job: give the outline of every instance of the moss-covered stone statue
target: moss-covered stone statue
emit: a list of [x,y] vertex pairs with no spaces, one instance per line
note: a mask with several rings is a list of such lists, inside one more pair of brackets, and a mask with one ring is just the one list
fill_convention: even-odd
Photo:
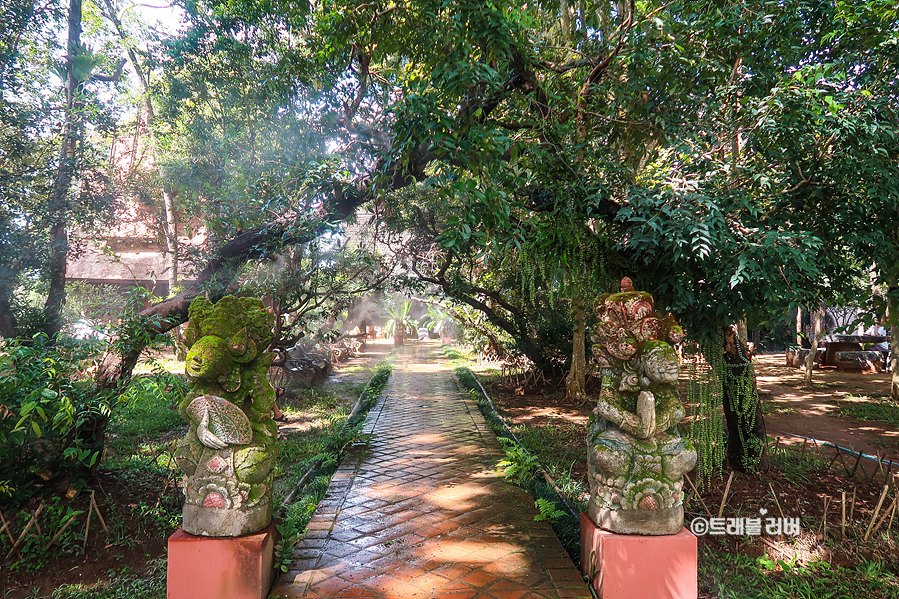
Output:
[[276,456],[277,427],[271,416],[276,392],[265,377],[273,356],[264,351],[272,337],[273,316],[267,311],[261,300],[228,296],[213,304],[202,296],[191,303],[185,340],[189,350],[186,360],[186,372],[192,388],[178,407],[180,412],[191,428],[177,448],[176,461],[184,473],[185,502],[182,527],[186,532],[196,535],[233,537],[259,532],[271,522],[273,508],[271,491],[272,471]]
[[671,345],[683,339],[683,331],[670,314],[664,317],[654,312],[653,299],[649,293],[635,291],[629,277],[622,280],[620,293],[600,296],[594,305],[598,320],[593,337],[594,360],[602,369],[603,383],[590,432],[589,479],[591,492],[589,514],[596,526],[615,533],[655,535],[676,534],[683,526],[683,477],[695,464],[697,455],[691,443],[678,435],[676,424],[686,415],[676,386],[679,369],[677,357]]

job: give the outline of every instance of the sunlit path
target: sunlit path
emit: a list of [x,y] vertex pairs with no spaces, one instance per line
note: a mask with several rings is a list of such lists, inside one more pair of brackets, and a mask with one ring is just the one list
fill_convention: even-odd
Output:
[[277,582],[271,594],[292,597],[423,597],[519,599],[525,597],[590,597],[590,593],[548,524],[534,521],[533,498],[496,475],[495,465],[503,453],[473,401],[459,389],[452,371],[435,343],[404,347],[380,403],[370,412],[365,431],[372,434],[369,444],[350,453],[334,477],[309,526],[307,537],[298,545],[290,571]]

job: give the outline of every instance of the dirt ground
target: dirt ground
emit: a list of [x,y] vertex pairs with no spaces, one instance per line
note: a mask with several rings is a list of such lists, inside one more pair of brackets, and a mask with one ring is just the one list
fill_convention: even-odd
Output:
[[[0,587],[3,599],[18,599],[28,597],[49,595],[50,591],[63,584],[81,584],[88,585],[107,580],[114,574],[139,574],[147,572],[153,561],[165,556],[166,538],[172,531],[161,530],[156,522],[141,513],[156,504],[179,505],[178,488],[164,487],[164,480],[142,474],[142,481],[129,481],[101,472],[94,484],[95,495],[100,513],[109,530],[104,530],[94,514],[89,529],[83,516],[76,520],[78,546],[83,547],[83,555],[71,555],[48,559],[47,564],[36,571],[11,571],[9,559],[0,568]],[[64,503],[74,510],[86,513],[89,507],[90,494],[82,494]],[[26,508],[32,513],[40,506],[40,500],[33,500]],[[11,510],[4,513],[8,521],[20,510]],[[83,546],[81,540],[87,532],[87,541]],[[20,526],[15,526],[15,532],[20,533]]]
[[770,354],[755,357],[758,386],[762,402],[769,404],[765,418],[768,436],[782,437],[784,443],[802,445],[803,439],[792,435],[799,435],[829,442],[850,449],[899,461],[899,431],[894,425],[875,421],[860,422],[833,414],[833,401],[865,401],[861,397],[880,397],[889,395],[891,376],[887,373],[852,373],[829,368],[813,371],[813,388],[805,388],[804,371],[786,366],[784,354]]

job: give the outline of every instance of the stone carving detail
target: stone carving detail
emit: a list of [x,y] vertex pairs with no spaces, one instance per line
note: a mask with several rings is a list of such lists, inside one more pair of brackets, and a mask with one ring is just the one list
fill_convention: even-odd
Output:
[[683,527],[683,476],[695,465],[697,454],[691,443],[678,435],[676,424],[686,415],[676,386],[680,366],[672,345],[683,340],[684,332],[670,314],[663,317],[654,311],[653,298],[649,293],[635,291],[629,277],[622,280],[620,293],[600,296],[594,305],[599,321],[594,329],[592,352],[603,373],[601,394],[594,412],[597,418],[591,425],[589,444],[590,517],[597,526],[615,533],[655,535],[676,534]]
[[192,387],[178,408],[190,427],[188,434],[178,445],[175,458],[184,475],[185,502],[182,527],[188,534],[233,537],[259,532],[271,522],[273,508],[271,494],[272,470],[276,455],[277,426],[272,419],[272,405],[275,400],[275,391],[265,376],[274,355],[263,352],[272,338],[273,318],[259,299],[228,296],[213,304],[202,296],[191,303],[185,339],[189,349],[186,361],[186,372]]

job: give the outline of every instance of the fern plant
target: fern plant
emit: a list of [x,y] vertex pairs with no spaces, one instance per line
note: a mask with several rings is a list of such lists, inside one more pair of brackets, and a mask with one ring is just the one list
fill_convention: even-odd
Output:
[[536,471],[539,466],[538,459],[529,453],[515,442],[511,439],[500,437],[499,440],[503,446],[507,458],[497,463],[497,468],[502,471],[502,475],[508,480],[512,480],[520,486],[525,485],[534,479]]
[[554,502],[541,498],[540,498],[535,501],[535,506],[540,513],[534,517],[534,521],[542,521],[553,522],[567,514],[563,511],[559,510]]

